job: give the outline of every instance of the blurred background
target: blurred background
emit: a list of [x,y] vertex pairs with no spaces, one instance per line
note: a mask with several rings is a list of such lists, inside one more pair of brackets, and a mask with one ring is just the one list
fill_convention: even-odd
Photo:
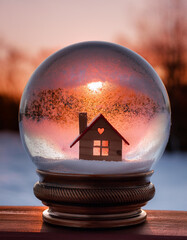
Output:
[[34,197],[32,190],[33,184],[38,180],[34,165],[29,161],[20,141],[18,129],[18,112],[20,98],[25,86],[31,75],[38,65],[50,55],[56,51],[66,46],[77,42],[99,40],[113,42],[129,48],[144,57],[155,69],[165,84],[171,101],[172,117],[172,125],[170,138],[165,154],[156,166],[152,181],[156,186],[157,192],[155,198],[145,207],[151,209],[187,210],[187,101],[187,13],[187,0],[93,0],[27,0],[0,0],[0,106],[1,110],[0,117],[0,205],[38,205],[42,204]]

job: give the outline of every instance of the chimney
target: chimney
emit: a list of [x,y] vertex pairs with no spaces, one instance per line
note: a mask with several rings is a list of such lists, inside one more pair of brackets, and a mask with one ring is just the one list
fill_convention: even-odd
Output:
[[83,113],[79,113],[79,130],[80,134],[86,129],[87,125],[87,113],[85,112],[86,113],[81,112]]

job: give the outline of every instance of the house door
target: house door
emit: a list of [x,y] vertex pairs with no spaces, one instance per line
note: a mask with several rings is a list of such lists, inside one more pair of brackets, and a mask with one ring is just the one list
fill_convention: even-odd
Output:
[[94,140],[93,143],[93,156],[109,156],[109,141],[107,140]]

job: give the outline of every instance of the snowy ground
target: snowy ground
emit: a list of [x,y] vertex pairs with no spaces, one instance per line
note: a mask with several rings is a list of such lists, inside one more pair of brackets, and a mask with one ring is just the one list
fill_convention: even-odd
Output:
[[[1,193],[0,198],[0,205],[42,205],[40,201],[36,199],[32,191],[34,183],[39,179],[35,172],[35,166],[28,158],[23,148],[18,134],[5,132],[1,132],[0,135],[0,190]],[[156,188],[156,196],[146,205],[146,209],[175,210],[187,210],[187,153],[182,153],[181,152],[170,154],[166,153],[159,162],[155,165],[155,172],[151,179]]]

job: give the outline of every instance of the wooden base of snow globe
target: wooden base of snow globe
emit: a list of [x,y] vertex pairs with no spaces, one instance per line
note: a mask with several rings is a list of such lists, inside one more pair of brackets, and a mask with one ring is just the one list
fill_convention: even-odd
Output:
[[154,185],[150,182],[150,178],[153,173],[153,171],[142,173],[129,174],[91,175],[55,173],[37,170],[41,180],[34,185],[34,195],[43,202],[49,208],[43,212],[43,220],[51,224],[70,227],[91,228],[107,228],[128,226],[143,223],[146,218],[146,212],[141,209],[149,200],[153,198],[155,191]]

